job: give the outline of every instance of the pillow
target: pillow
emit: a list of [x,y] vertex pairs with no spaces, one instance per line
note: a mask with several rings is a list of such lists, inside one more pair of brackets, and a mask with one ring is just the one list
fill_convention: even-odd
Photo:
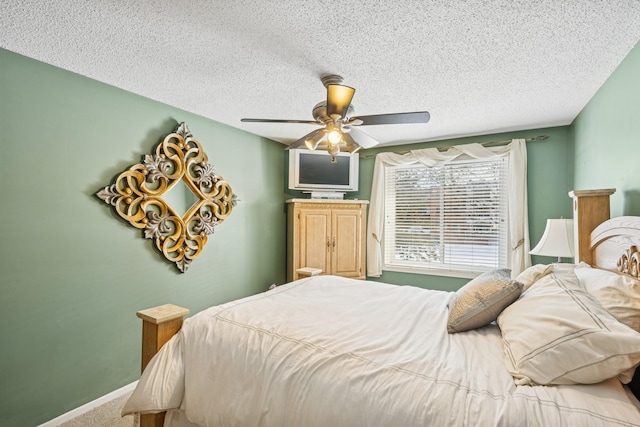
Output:
[[518,385],[583,384],[597,383],[627,372],[640,363],[640,333],[619,322],[611,315],[587,292],[581,287],[571,265],[554,264],[551,272],[540,278],[512,304],[499,315],[497,322],[501,330],[505,354],[505,365]]
[[527,290],[536,280],[552,271],[553,264],[537,264],[526,269],[517,276],[515,280],[523,284],[523,291]]
[[510,278],[510,269],[499,269],[484,273],[469,282],[457,291],[449,305],[449,315],[447,329],[449,333],[461,332],[487,325],[496,319],[499,313],[507,306],[518,298],[522,291],[522,284]]
[[575,273],[581,286],[588,292],[597,299],[600,304],[612,315],[619,321],[640,332],[640,281],[627,276],[610,271],[593,268],[585,265],[575,269]]
[[[575,272],[581,286],[597,299],[600,304],[613,316],[619,321],[640,332],[640,282],[630,277],[610,271],[593,268],[588,263],[580,262],[576,267]],[[625,384],[631,382],[635,372],[635,367],[618,375],[618,379]]]

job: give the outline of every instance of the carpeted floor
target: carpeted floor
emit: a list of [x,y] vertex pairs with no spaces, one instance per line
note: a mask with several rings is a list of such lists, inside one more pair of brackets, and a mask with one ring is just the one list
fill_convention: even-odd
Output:
[[99,407],[92,410],[60,425],[62,427],[131,427],[137,425],[133,416],[129,416],[121,417],[120,413],[126,401],[129,397],[131,393],[127,394],[105,403]]

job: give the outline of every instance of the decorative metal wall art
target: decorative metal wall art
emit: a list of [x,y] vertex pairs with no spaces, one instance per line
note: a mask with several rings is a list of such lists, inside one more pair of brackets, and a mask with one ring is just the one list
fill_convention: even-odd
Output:
[[[144,230],[144,237],[153,240],[158,250],[183,273],[187,270],[192,260],[199,256],[207,240],[208,235],[213,234],[215,227],[224,221],[231,213],[237,202],[237,198],[230,186],[222,177],[214,173],[214,167],[209,163],[200,143],[193,137],[185,123],[181,123],[173,133],[167,135],[161,143],[156,147],[155,154],[148,154],[143,157],[142,163],[134,165],[120,174],[112,185],[107,186],[95,194],[102,200],[113,207],[119,216],[136,228]],[[183,214],[174,206],[167,202],[168,192],[177,185],[193,193],[193,205],[190,200]]]

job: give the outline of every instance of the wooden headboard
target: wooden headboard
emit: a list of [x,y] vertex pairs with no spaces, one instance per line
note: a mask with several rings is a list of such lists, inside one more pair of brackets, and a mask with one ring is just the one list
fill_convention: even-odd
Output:
[[640,252],[637,251],[640,246],[640,217],[632,216],[623,216],[611,219],[598,226],[591,234],[591,249],[592,259],[595,265],[599,268],[616,271],[636,278],[640,277],[639,267],[640,261]]
[[573,191],[569,193],[573,200],[575,251],[575,262],[585,262],[597,268],[618,272],[638,278],[640,274],[640,254],[637,250],[640,246],[640,217],[634,216],[624,216],[610,219],[610,195],[615,193],[615,189],[605,189],[601,190],[591,190]]

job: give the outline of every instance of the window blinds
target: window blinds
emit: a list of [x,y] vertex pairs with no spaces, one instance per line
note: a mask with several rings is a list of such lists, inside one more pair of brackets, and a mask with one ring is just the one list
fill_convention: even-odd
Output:
[[387,267],[405,267],[467,271],[482,271],[507,266],[508,200],[507,178],[508,158],[504,157],[495,160],[469,161],[450,163],[443,166],[429,167],[421,166],[392,166],[385,170],[385,208],[384,263]]

